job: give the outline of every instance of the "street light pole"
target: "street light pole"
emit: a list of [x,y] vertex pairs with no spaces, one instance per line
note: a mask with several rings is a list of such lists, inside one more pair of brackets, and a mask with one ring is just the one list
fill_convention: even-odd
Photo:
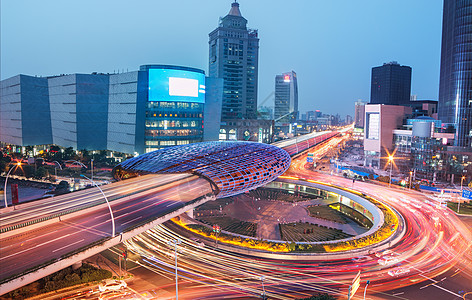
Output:
[[409,188],[411,191],[412,177],[412,171],[410,171],[410,181]]
[[370,280],[367,280],[364,292],[364,300],[365,300],[366,292],[367,288],[370,283]]
[[175,273],[176,291],[176,300],[178,300],[178,277],[177,260],[177,245],[181,243],[181,240],[179,239],[174,240],[168,241],[168,245],[176,247],[175,248]]
[[263,280],[264,282],[265,276],[261,276],[260,279],[262,284],[263,292],[263,300],[264,300],[266,299],[266,295]]
[[[5,180],[4,191],[4,203],[6,209],[8,207],[7,200],[7,184],[8,178],[11,172],[14,168],[12,166],[9,170],[9,171],[6,176]],[[15,169],[22,164],[19,161],[15,167]]]
[[91,162],[91,178],[93,181],[93,161],[94,161],[92,157]]
[[55,164],[55,177],[57,177],[57,170],[56,163],[58,165],[61,170],[62,170],[62,167],[58,161],[53,161]]
[[[460,197],[462,197],[463,187],[463,181],[465,178],[465,176],[462,176],[461,181],[461,193]],[[459,198],[458,207],[457,213],[459,213],[461,200]]]
[[393,159],[393,155],[389,155],[388,160],[390,163],[390,171],[389,184],[389,188],[391,185],[392,179],[392,175],[393,161],[394,157]]
[[87,179],[92,182],[92,184],[96,186],[98,188],[105,199],[109,209],[111,217],[112,223],[112,237],[115,237],[115,225],[113,213],[109,202],[102,189],[92,180],[83,174],[79,175]]

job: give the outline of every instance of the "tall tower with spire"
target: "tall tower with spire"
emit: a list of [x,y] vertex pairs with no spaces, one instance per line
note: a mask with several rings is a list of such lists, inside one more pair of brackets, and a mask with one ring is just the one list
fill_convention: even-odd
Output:
[[247,21],[241,14],[239,7],[239,3],[235,1],[231,4],[231,8],[228,14],[224,17],[220,19],[219,26],[209,34],[209,76],[223,78],[224,80],[222,110],[221,117],[222,121],[246,119],[256,119],[257,115],[257,97],[258,75],[258,56],[259,42],[257,30],[247,28]]

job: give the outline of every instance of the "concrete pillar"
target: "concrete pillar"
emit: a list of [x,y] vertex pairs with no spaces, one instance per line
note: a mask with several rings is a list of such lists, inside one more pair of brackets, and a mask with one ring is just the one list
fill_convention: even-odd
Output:
[[72,265],[72,269],[75,270],[79,269],[82,265],[82,261],[78,261],[80,262],[77,262]]

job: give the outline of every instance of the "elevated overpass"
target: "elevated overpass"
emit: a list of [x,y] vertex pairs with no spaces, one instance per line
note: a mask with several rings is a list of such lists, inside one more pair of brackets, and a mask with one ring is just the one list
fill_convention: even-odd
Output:
[[52,198],[19,205],[16,210],[5,208],[1,210],[0,225],[0,290],[2,294],[32,282],[102,251],[217,197],[226,197],[259,187],[275,179],[290,166],[290,157],[334,136],[338,132],[313,133],[310,137],[286,140],[278,144],[285,149],[289,149],[289,153],[276,146],[246,142],[213,142],[193,144],[168,148],[145,154],[126,161],[113,170],[116,179],[127,179],[103,186],[103,191],[110,202],[114,216],[117,235],[113,237],[111,233],[112,227],[110,213],[99,189],[93,188]]

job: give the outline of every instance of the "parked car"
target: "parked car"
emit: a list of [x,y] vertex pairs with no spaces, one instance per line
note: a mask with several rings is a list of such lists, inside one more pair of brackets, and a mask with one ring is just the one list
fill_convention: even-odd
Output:
[[98,287],[100,292],[111,291],[115,291],[126,288],[127,286],[126,282],[121,280],[116,280],[103,284],[99,284],[99,286]]

